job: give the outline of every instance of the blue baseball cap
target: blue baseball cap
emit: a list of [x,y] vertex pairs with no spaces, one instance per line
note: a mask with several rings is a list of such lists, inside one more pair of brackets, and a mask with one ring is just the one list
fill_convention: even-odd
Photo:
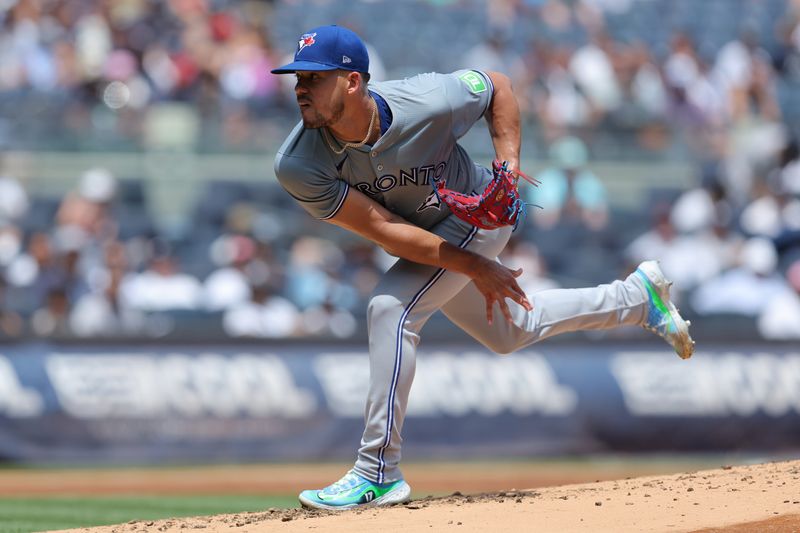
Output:
[[297,71],[318,71],[338,69],[368,73],[369,63],[368,52],[363,42],[356,33],[348,29],[334,25],[329,25],[312,29],[302,35],[299,39],[293,62],[272,70],[272,74],[282,74],[293,73]]

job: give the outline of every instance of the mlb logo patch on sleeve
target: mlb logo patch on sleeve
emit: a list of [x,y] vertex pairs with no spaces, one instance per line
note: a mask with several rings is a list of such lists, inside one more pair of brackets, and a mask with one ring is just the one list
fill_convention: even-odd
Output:
[[473,71],[462,73],[459,77],[469,88],[471,92],[476,93],[481,93],[487,90],[487,85],[482,76],[477,73]]

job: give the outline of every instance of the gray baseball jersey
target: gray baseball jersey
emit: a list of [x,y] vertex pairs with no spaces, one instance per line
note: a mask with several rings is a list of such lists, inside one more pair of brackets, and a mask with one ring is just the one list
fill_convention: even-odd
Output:
[[[476,165],[456,142],[486,112],[494,92],[489,77],[480,72],[465,70],[449,74],[426,74],[404,80],[376,84],[369,86],[387,102],[393,117],[391,126],[372,147],[350,148],[338,157],[329,147],[323,130],[307,130],[298,124],[280,149],[275,162],[276,175],[285,189],[316,218],[329,219],[335,215],[352,189],[359,190],[407,220],[434,233],[456,246],[495,260],[512,235],[510,226],[492,230],[478,229],[450,214],[447,207],[437,203],[430,180],[445,177],[448,187],[466,194],[482,188],[491,177],[491,172]],[[370,381],[365,414],[366,425],[353,471],[379,484],[400,479],[401,432],[415,367],[416,350],[422,328],[430,316],[440,309],[449,319],[488,348],[505,354],[556,334],[583,329],[603,329],[625,324],[641,324],[646,316],[648,295],[638,276],[593,288],[543,291],[529,296],[533,312],[507,299],[513,321],[504,321],[496,303],[493,323],[487,323],[483,296],[467,276],[432,266],[418,264],[401,258],[385,273],[371,297],[367,311],[370,363]]]
[[275,172],[282,186],[314,217],[324,220],[333,217],[343,203],[351,187],[360,191],[415,225],[429,229],[449,215],[449,209],[433,195],[432,180],[445,178],[448,187],[458,192],[471,193],[486,183],[489,177],[484,169],[474,163],[466,152],[457,142],[486,111],[491,100],[492,88],[489,77],[478,71],[464,70],[449,74],[425,74],[402,80],[371,84],[370,89],[382,96],[390,106],[393,118],[391,126],[372,147],[352,148],[337,156],[327,144],[337,142],[321,129],[309,130],[298,124],[278,151],[275,163]]

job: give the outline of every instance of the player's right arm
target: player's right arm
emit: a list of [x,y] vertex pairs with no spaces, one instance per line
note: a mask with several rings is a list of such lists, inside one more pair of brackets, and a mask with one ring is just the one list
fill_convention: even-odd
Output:
[[491,324],[493,306],[496,301],[507,320],[511,321],[511,314],[505,299],[509,298],[531,311],[532,307],[516,280],[523,269],[513,271],[497,262],[453,245],[436,235],[410,223],[390,211],[361,192],[351,188],[335,215],[325,221],[351,231],[377,244],[393,255],[415,262],[435,266],[466,275],[473,281],[486,300],[487,318]]

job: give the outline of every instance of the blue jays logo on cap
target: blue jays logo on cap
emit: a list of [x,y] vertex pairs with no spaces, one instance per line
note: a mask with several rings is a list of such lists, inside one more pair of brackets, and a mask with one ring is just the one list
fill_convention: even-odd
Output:
[[304,71],[344,70],[368,73],[369,65],[368,53],[364,44],[357,34],[347,28],[331,25],[313,29],[301,35],[298,41],[298,46],[294,56],[294,61],[281,67],[271,70],[272,74],[283,74]]
[[298,42],[298,46],[299,46],[297,51],[298,53],[303,50],[306,46],[314,45],[315,43],[314,37],[318,34],[314,33],[306,33],[308,34],[303,34]]

